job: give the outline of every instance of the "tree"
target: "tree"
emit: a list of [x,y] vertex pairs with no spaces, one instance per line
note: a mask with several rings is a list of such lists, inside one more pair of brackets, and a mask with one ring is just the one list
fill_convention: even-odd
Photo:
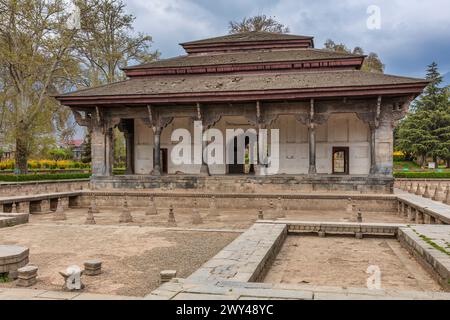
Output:
[[53,160],[59,161],[60,160],[68,160],[73,158],[73,151],[69,148],[63,149],[65,148],[57,148],[49,151],[49,154]]
[[440,158],[447,162],[447,166],[450,167],[450,104],[448,87],[441,88],[442,78],[439,72],[437,64],[433,62],[427,69],[427,79],[431,82],[426,88],[423,95],[413,103],[410,115],[400,123],[397,133],[396,143],[398,148],[414,155],[421,160],[422,166],[425,162],[427,157],[432,157],[436,163]]
[[65,2],[61,0],[0,0],[0,67],[2,79],[0,81],[2,94],[6,99],[6,119],[9,123],[9,130],[10,138],[14,141],[16,149],[16,167],[20,173],[27,173],[27,161],[37,140],[52,132],[52,116],[58,111],[59,106],[49,95],[57,93],[58,89],[64,87],[67,79],[73,76],[72,72],[76,63],[71,54],[70,48],[78,31],[66,28],[66,22],[69,16]]
[[[151,51],[152,37],[142,33],[132,35],[135,16],[125,13],[125,4],[119,0],[85,0],[82,5],[87,14],[81,31],[76,43],[76,49],[83,74],[79,85],[87,87],[113,83],[126,78],[125,73],[120,69],[132,63],[138,64],[145,63],[158,59],[160,54],[158,51]],[[114,130],[115,150],[115,162],[123,161],[126,154],[123,137],[118,130]],[[89,157],[82,157],[86,160]]]
[[[371,52],[366,57],[361,70],[368,72],[379,73],[384,73],[385,66],[379,57],[376,53]],[[336,44],[333,40],[329,39],[324,43],[324,49],[340,53],[349,53],[361,55],[365,54],[363,49],[360,47],[355,47],[352,51],[345,45],[341,43]]]
[[271,17],[267,17],[266,15],[260,15],[248,18],[244,18],[240,21],[231,21],[229,24],[229,33],[232,34],[247,32],[262,31],[266,32],[279,33],[288,33],[290,32],[289,28],[275,20],[275,19]]
[[0,96],[1,124],[5,124],[8,142],[16,143],[16,166],[20,173],[27,173],[27,160],[31,155],[49,151],[56,141],[56,136],[61,141],[69,139],[74,135],[73,120],[68,109],[59,105],[51,96],[77,88],[114,82],[125,78],[120,68],[132,63],[138,63],[150,61],[158,56],[158,52],[150,52],[151,37],[141,34],[132,37],[134,17],[125,13],[125,6],[121,1],[111,0],[75,0],[78,9],[80,25],[74,28],[67,23],[74,14],[69,9],[66,0],[0,0]]
[[80,64],[83,71],[83,75],[80,85],[89,87],[112,83],[126,78],[121,68],[128,66],[131,62],[137,64],[150,62],[158,58],[160,54],[158,51],[151,51],[152,37],[141,32],[136,35],[132,35],[135,16],[125,13],[125,4],[119,0],[85,0],[79,3],[87,14],[84,18],[81,32],[76,40],[76,49]]

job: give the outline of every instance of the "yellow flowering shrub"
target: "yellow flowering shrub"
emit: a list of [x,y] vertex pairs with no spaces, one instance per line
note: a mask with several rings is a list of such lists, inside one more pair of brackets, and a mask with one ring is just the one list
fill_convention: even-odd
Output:
[[[31,170],[53,170],[57,169],[61,170],[72,169],[86,169],[90,168],[90,164],[83,163],[69,160],[63,160],[59,161],[43,159],[41,160],[28,160],[28,168]],[[6,160],[0,162],[0,170],[15,170],[15,160]]]

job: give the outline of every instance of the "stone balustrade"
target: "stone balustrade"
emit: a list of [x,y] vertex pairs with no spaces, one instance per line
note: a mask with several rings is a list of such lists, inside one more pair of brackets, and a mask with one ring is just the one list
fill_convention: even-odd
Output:
[[422,224],[450,224],[450,181],[446,180],[409,180],[404,179],[396,181],[396,187],[402,191],[398,196],[398,214],[407,218],[411,223]]
[[440,180],[436,179],[432,180],[411,180],[404,179],[396,181],[395,186],[396,188],[406,192],[427,198],[431,199],[438,202],[442,202],[445,204],[450,205],[450,180]]

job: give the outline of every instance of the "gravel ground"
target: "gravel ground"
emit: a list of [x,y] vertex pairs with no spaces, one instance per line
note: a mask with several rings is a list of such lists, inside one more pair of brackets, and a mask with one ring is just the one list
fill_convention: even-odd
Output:
[[[5,229],[0,229],[0,243],[22,245],[30,248],[30,263],[39,266],[39,282],[32,288],[50,290],[61,290],[63,283],[63,278],[57,273],[73,265],[82,267],[84,261],[91,259],[102,259],[104,273],[97,277],[91,277],[83,276],[83,281],[86,285],[86,292],[135,296],[144,296],[159,286],[159,273],[163,270],[178,270],[178,277],[187,277],[201,266],[237,237],[239,233],[187,232],[162,230],[149,227],[119,226],[94,226],[50,224],[31,224]],[[0,287],[15,287],[15,282],[0,285]]]
[[303,284],[323,286],[352,287],[366,287],[369,276],[366,272],[369,266],[378,266],[381,271],[381,284],[383,289],[396,289],[404,291],[441,291],[441,288],[410,254],[395,239],[371,238],[360,240],[353,238],[337,237],[321,238],[313,236],[289,236],[266,277],[264,282],[302,285]]

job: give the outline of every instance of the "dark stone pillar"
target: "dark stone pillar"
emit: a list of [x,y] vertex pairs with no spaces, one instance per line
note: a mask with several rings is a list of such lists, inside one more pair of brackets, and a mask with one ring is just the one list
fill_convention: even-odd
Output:
[[[204,153],[205,151],[207,146],[207,142],[203,140],[203,136],[202,138],[202,163],[200,173],[200,175],[205,176],[210,176],[210,172],[209,167],[206,161],[205,162]],[[207,129],[204,128],[202,135],[204,136],[205,133]]]
[[309,164],[310,162],[309,170],[309,174],[313,175],[317,174],[316,163],[316,131],[315,124],[311,123],[309,127]]
[[106,176],[112,176],[114,163],[114,129],[110,128],[107,131],[105,138],[106,139],[105,146],[106,146],[105,151],[105,170]]
[[372,174],[372,175],[377,173],[376,156],[376,129],[374,125],[370,125],[370,155],[371,159],[370,174]]
[[162,175],[161,174],[161,138],[162,128],[158,127],[154,129],[154,166],[153,175],[158,176]]

